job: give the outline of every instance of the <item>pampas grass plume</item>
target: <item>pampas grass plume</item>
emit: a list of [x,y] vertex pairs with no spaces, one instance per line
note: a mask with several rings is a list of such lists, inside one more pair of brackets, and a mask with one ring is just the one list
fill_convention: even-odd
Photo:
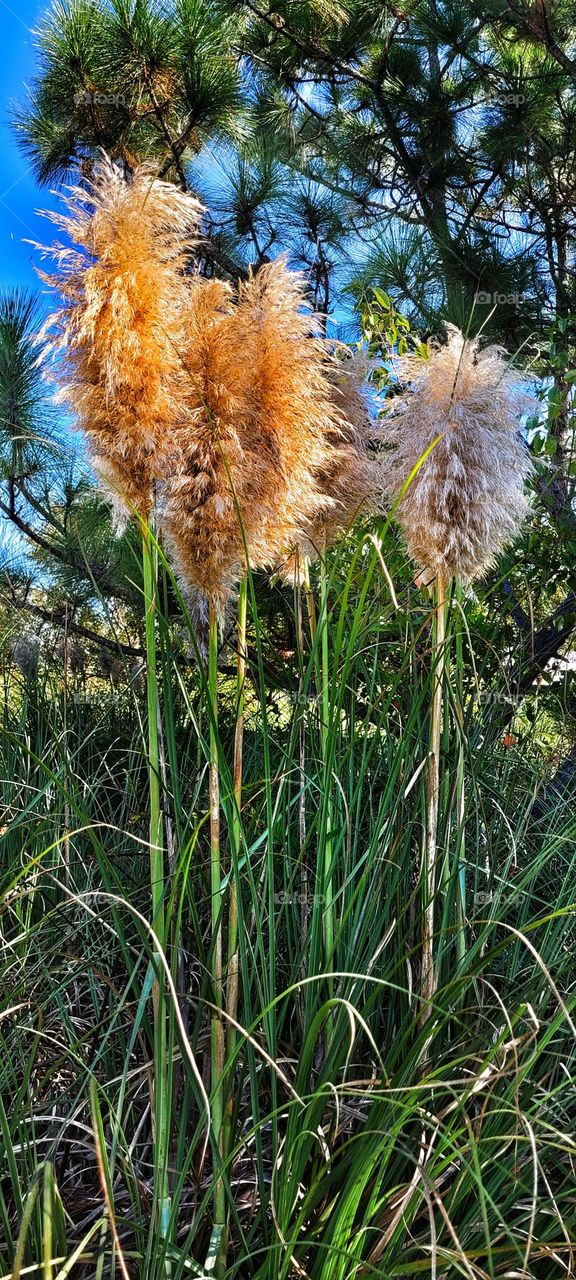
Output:
[[31,680],[36,673],[39,657],[39,646],[38,641],[24,634],[17,634],[11,641],[11,651],[12,659],[22,675],[27,680]]
[[279,259],[242,282],[235,293],[221,282],[191,281],[184,361],[189,379],[186,423],[176,434],[184,463],[182,471],[164,487],[163,519],[177,562],[187,583],[216,600],[220,613],[248,561],[252,568],[280,568],[311,523],[337,506],[323,479],[330,472],[335,440],[346,424],[330,383],[328,346],[315,330],[314,319],[305,305],[305,282]]
[[198,227],[201,209],[198,203],[169,184],[156,180],[150,167],[143,164],[128,181],[117,166],[105,158],[97,165],[88,187],[71,187],[64,201],[66,212],[45,214],[72,242],[68,246],[58,243],[42,251],[54,260],[55,271],[39,275],[60,294],[62,305],[48,320],[43,330],[44,354],[56,354],[55,376],[61,387],[60,399],[69,406],[88,439],[94,467],[119,499],[145,513],[153,506],[154,481],[163,473],[172,447],[175,419],[182,410],[184,374],[177,350],[181,299],[187,256]]
[[357,518],[376,514],[382,507],[383,481],[378,446],[379,432],[369,412],[366,393],[367,364],[359,357],[346,352],[335,352],[328,374],[332,390],[332,397],[338,413],[338,424],[327,433],[330,447],[327,464],[316,476],[319,492],[330,500],[309,523],[306,542],[300,549],[310,559],[338,541],[352,526]]
[[148,166],[141,166],[129,180],[106,158],[97,166],[89,187],[70,188],[64,214],[47,214],[73,243],[49,248],[56,270],[42,277],[61,294],[62,304],[44,328],[45,356],[52,353],[62,395],[88,439],[95,468],[127,506],[148,514],[154,504],[175,564],[191,596],[200,592],[221,614],[245,568],[282,568],[298,546],[333,540],[375,489],[365,443],[369,423],[356,368],[345,371],[334,358],[305,302],[305,281],[279,258],[234,287],[191,270],[191,250],[198,228],[201,206],[171,185],[156,180]]
[[[450,326],[446,345],[431,345],[429,359],[410,354],[396,361],[397,374],[410,386],[385,421],[387,441],[394,447],[388,456],[386,487],[390,501],[398,503],[396,514],[410,555],[418,566],[422,581],[457,579],[466,584],[481,576],[490,568],[506,544],[516,538],[528,507],[523,485],[531,469],[528,452],[519,432],[518,415],[532,404],[518,372],[510,369],[503,352],[494,345],[481,350],[478,339],[465,339],[458,330]],[[403,486],[437,436],[441,437],[417,471],[401,497]]]

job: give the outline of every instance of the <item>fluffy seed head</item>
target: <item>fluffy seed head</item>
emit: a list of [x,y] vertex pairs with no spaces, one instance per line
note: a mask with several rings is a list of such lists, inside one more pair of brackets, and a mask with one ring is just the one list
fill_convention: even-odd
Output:
[[37,641],[24,634],[20,634],[13,637],[11,644],[11,652],[13,660],[16,665],[25,679],[31,679],[35,674],[37,668],[39,655],[39,646]]
[[377,445],[379,433],[369,411],[366,395],[366,363],[358,357],[350,356],[343,358],[337,353],[328,372],[333,397],[340,419],[337,427],[328,433],[330,448],[328,463],[316,477],[320,492],[331,500],[330,505],[320,511],[315,521],[311,522],[308,538],[313,553],[317,554],[325,547],[333,544],[349,530],[357,518],[373,514],[381,508],[383,483]]
[[397,374],[410,386],[385,420],[386,439],[394,448],[387,456],[386,486],[389,498],[396,503],[406,480],[437,436],[441,437],[418,470],[398,504],[396,514],[410,554],[419,567],[422,580],[457,578],[466,583],[482,575],[493,563],[505,545],[516,537],[528,507],[523,485],[531,469],[528,452],[519,432],[518,415],[532,404],[518,372],[510,370],[503,352],[494,346],[481,350],[477,339],[469,340],[451,326],[446,345],[431,345],[429,360],[413,354],[397,359]]
[[82,674],[86,668],[86,652],[82,645],[78,640],[62,634],[58,637],[54,646],[54,656],[63,669],[66,668],[73,674]]
[[314,331],[314,320],[304,308],[304,283],[300,277],[290,272],[281,258],[240,284],[235,294],[225,285],[196,279],[190,285],[184,360],[189,381],[186,399],[188,414],[176,437],[184,464],[180,473],[164,487],[163,520],[183,576],[191,586],[207,593],[222,606],[248,560],[253,568],[279,567],[289,557],[306,524],[334,505],[334,499],[322,491],[320,476],[329,468],[333,438],[343,420],[327,375],[328,353],[326,344]]
[[331,357],[326,373],[338,419],[326,432],[328,451],[327,460],[315,477],[317,487],[324,504],[304,522],[293,554],[285,565],[284,576],[289,580],[299,580],[304,559],[311,561],[344,536],[358,518],[374,514],[382,508],[383,484],[378,446],[381,433],[369,412],[366,389],[367,365],[363,359],[339,348]]
[[63,304],[49,319],[43,330],[44,354],[56,352],[55,376],[61,387],[60,399],[69,406],[88,438],[95,467],[121,499],[143,512],[151,507],[154,481],[167,467],[161,460],[170,453],[174,421],[182,409],[183,370],[178,353],[179,320],[186,259],[199,223],[200,205],[170,184],[156,180],[149,165],[140,166],[128,182],[117,166],[105,158],[100,162],[88,187],[71,187],[64,201],[66,213],[46,215],[67,235],[72,245],[56,244],[46,251],[56,264],[52,274],[39,273],[60,295]]
[[94,464],[127,503],[146,513],[155,497],[162,526],[186,587],[211,599],[221,612],[247,562],[254,568],[281,568],[304,538],[331,540],[361,504],[370,485],[362,440],[366,413],[353,375],[335,378],[335,363],[305,303],[304,279],[288,271],[283,258],[266,266],[235,289],[221,281],[204,279],[190,269],[190,247],[197,229],[200,206],[142,166],[128,182],[117,167],[105,160],[97,168],[90,189],[72,188],[64,215],[51,216],[72,241],[72,247],[57,245],[49,250],[57,270],[44,278],[61,293],[63,304],[46,326],[63,397],[90,441]]
[[101,676],[106,679],[110,680],[114,687],[119,687],[125,677],[126,671],[125,665],[121,658],[117,657],[107,649],[100,649],[98,653],[98,664]]

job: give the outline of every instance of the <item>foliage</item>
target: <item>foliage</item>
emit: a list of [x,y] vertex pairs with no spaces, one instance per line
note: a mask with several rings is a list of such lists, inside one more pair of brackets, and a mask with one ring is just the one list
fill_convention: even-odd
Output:
[[[156,1280],[217,1275],[244,1280],[419,1276],[553,1279],[574,1274],[574,923],[576,727],[573,651],[576,616],[574,481],[574,110],[573,5],[437,0],[401,7],[364,0],[217,0],[57,0],[40,23],[37,78],[15,124],[39,180],[88,179],[102,147],[131,174],[142,160],[205,203],[200,275],[236,280],[285,251],[307,274],[310,299],[324,313],[327,332],[368,346],[384,412],[398,389],[387,364],[390,351],[420,353],[447,320],[504,346],[533,375],[541,406],[525,425],[536,467],[526,531],[482,583],[449,596],[438,807],[435,1010],[422,1020],[422,927],[426,905],[421,858],[435,681],[433,602],[414,584],[393,521],[362,522],[294,588],[258,575],[249,579],[245,685],[239,695],[234,618],[228,615],[208,682],[195,624],[156,547],[143,570],[136,528],[115,534],[110,513],[63,418],[55,416],[36,362],[37,309],[31,298],[11,294],[0,305],[1,493],[6,535],[0,581],[1,790],[0,1267],[2,1275]],[[227,988],[224,1073],[209,1089],[216,938],[227,930],[234,890],[238,916],[236,1001]],[[214,893],[208,770],[218,773],[222,884]],[[150,892],[150,875],[151,821],[161,825],[166,857]],[[215,1189],[230,1225],[226,1263],[214,1236]],[[244,715],[243,787],[237,788],[238,723]],[[224,1097],[228,1103],[220,1145],[213,1115]],[[165,933],[153,938],[151,897]]]
[[[533,721],[503,739],[497,715],[509,694],[509,663],[495,662],[483,610],[468,601],[463,642],[465,718],[462,730],[466,772],[466,953],[457,963],[451,933],[440,933],[441,976],[432,1035],[419,1029],[417,986],[419,931],[418,845],[423,804],[430,611],[408,580],[392,539],[382,549],[398,595],[394,605],[376,547],[360,534],[331,558],[328,585],[330,677],[328,738],[322,746],[317,684],[319,631],[285,658],[286,689],[272,691],[265,677],[271,643],[252,604],[248,635],[249,673],[241,828],[238,1034],[226,1062],[233,1138],[225,1185],[231,1220],[229,1276],[290,1276],[301,1266],[312,1276],[431,1274],[556,1275],[574,1242],[570,1130],[574,1003],[571,978],[574,823],[572,805],[558,796],[535,818],[533,808],[547,742],[545,703],[532,699]],[[4,1271],[14,1265],[19,1230],[23,1260],[30,1265],[49,1248],[54,1274],[80,1250],[75,1275],[120,1275],[120,1250],[130,1275],[202,1275],[215,1152],[202,1160],[207,1115],[189,1053],[201,1069],[208,1050],[210,901],[205,760],[209,752],[204,679],[171,651],[172,628],[160,623],[167,779],[161,790],[174,841],[166,905],[173,929],[167,947],[188,1042],[171,996],[169,1029],[174,1078],[168,1109],[172,1206],[167,1244],[160,1247],[149,1206],[157,1149],[150,1126],[152,1023],[147,995],[152,951],[146,888],[146,756],[136,695],[124,681],[107,695],[76,674],[53,676],[42,663],[34,680],[23,681],[4,736],[3,925],[8,1016],[0,1026],[9,1159],[3,1179]],[[459,739],[451,734],[443,756],[440,848],[450,894],[460,873],[451,781]],[[219,679],[222,810],[229,831],[233,808],[230,773],[236,705],[226,670]],[[329,802],[335,846],[335,946],[330,987],[323,943],[323,867]],[[298,636],[299,600],[285,597],[286,616]],[[92,1080],[100,1119],[89,1112]],[[112,1192],[107,1203],[97,1154]],[[40,1211],[47,1179],[48,1216]],[[464,621],[454,603],[453,626]]]

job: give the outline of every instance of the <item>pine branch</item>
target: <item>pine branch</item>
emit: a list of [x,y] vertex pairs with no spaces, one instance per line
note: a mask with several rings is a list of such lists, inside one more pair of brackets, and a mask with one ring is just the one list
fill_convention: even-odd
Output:
[[507,0],[508,8],[518,21],[521,28],[530,39],[537,43],[542,44],[559,65],[567,74],[576,80],[576,60],[572,59],[557,42],[550,27],[545,3],[534,7],[532,20],[528,17],[525,5],[519,4],[514,0]]
[[90,581],[96,593],[106,594],[132,605],[134,601],[133,594],[107,578],[106,572],[98,566],[90,566],[87,561],[79,560],[60,546],[48,540],[44,535],[21,516],[16,510],[15,497],[11,488],[9,504],[0,499],[0,511],[32,544],[69,570]]
[[182,161],[182,150],[179,150],[166,122],[165,114],[157,98],[148,69],[145,65],[143,69],[144,82],[153,107],[153,111],[161,130],[163,136],[172,158],[171,162],[164,166],[164,170],[170,167],[170,163],[174,164],[182,191],[188,191],[188,185]]
[[132,658],[145,658],[145,650],[140,647],[127,644],[118,640],[107,637],[70,619],[68,610],[64,607],[60,609],[46,609],[30,601],[19,602],[18,607],[25,610],[50,625],[59,627],[93,643],[97,646],[115,654],[120,654]]
[[522,700],[532,692],[539,678],[544,674],[549,663],[559,656],[576,631],[576,593],[570,593],[545,621],[535,633],[531,627],[528,634],[523,626],[523,642],[521,648],[521,655],[508,679],[508,686],[511,692],[510,701],[498,705],[490,720],[491,727],[497,732],[506,727],[514,717]]

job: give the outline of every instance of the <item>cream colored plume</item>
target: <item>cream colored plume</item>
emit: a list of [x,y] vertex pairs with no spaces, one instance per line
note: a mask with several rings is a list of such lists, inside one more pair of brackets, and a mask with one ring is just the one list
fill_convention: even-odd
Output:
[[408,387],[383,422],[385,440],[394,447],[387,456],[386,487],[389,499],[396,503],[407,480],[435,439],[440,437],[400,498],[396,513],[409,553],[419,567],[422,581],[457,579],[467,583],[479,577],[492,565],[504,546],[516,537],[528,508],[524,487],[532,466],[520,432],[518,416],[532,404],[520,374],[510,369],[504,353],[494,345],[481,350],[478,339],[465,339],[459,331],[450,326],[446,345],[431,344],[429,359],[410,354],[395,361],[396,373]]

